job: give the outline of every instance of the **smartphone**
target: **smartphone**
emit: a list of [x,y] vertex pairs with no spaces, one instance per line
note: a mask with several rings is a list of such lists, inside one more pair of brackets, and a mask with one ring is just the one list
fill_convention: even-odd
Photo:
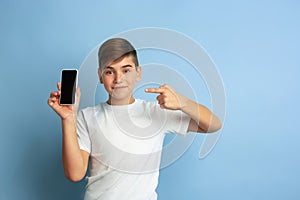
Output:
[[60,104],[63,105],[71,105],[75,104],[76,90],[77,86],[77,82],[78,78],[77,79],[78,71],[77,69],[63,69],[61,72],[61,85]]

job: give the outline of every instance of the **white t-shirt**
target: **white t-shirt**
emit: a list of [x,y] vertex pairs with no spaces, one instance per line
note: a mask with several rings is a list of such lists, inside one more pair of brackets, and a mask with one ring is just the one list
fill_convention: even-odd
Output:
[[163,140],[166,133],[177,133],[183,135],[187,134],[188,125],[190,121],[190,117],[180,111],[176,111],[161,109],[157,102],[147,102],[137,99],[134,103],[122,106],[112,106],[106,103],[102,103],[94,107],[90,107],[82,110],[78,113],[77,130],[78,141],[81,149],[87,151],[90,155],[90,176],[86,187],[85,200],[157,200],[157,195],[155,191],[158,183],[159,170]]

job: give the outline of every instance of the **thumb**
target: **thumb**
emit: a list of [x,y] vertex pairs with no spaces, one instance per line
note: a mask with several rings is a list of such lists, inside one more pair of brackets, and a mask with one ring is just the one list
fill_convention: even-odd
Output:
[[57,88],[60,92],[61,88],[61,82],[57,82]]

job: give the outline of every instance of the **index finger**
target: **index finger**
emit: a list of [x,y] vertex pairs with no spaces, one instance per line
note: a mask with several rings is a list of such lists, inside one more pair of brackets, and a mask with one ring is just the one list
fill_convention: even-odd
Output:
[[165,89],[163,88],[147,88],[146,87],[145,92],[150,93],[163,93]]

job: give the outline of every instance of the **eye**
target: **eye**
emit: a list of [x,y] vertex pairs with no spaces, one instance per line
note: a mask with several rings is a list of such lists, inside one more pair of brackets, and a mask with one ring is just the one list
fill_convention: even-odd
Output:
[[114,73],[112,71],[108,70],[103,73],[106,75],[112,75]]
[[126,69],[125,68],[124,73],[127,73],[131,71],[130,69]]

